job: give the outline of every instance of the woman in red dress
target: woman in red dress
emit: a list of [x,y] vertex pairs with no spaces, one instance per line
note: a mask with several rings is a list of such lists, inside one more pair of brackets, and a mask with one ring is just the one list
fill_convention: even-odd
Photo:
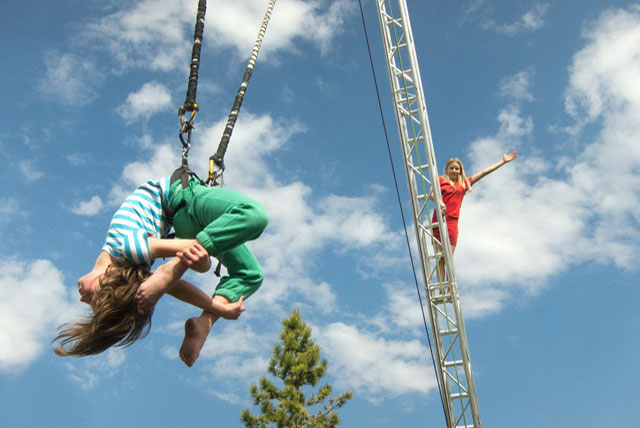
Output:
[[[445,175],[439,177],[442,198],[441,201],[441,207],[443,215],[445,216],[452,254],[455,252],[458,236],[458,221],[462,202],[465,194],[476,182],[505,164],[513,160],[517,157],[517,151],[510,153],[506,152],[500,161],[481,171],[469,177],[466,176],[462,162],[456,158],[452,158],[447,161],[445,168]],[[433,230],[436,241],[436,248],[437,252],[441,252],[442,248],[440,244],[441,240],[439,228],[435,227]],[[443,282],[444,264],[444,257],[439,260],[438,277],[439,281]],[[434,209],[432,222],[437,223],[436,213]],[[433,192],[429,196],[433,200]]]

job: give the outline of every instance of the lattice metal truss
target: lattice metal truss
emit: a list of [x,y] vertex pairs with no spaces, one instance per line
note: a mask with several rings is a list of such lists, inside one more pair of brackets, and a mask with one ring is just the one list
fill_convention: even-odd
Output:
[[[426,106],[407,8],[405,0],[376,0],[387,63],[409,190],[426,295],[434,346],[437,352],[436,369],[448,428],[465,427],[481,428],[481,424],[466,335],[461,309],[452,255],[447,230],[440,207],[441,197],[436,164]],[[431,187],[438,222],[432,223],[432,210],[429,203]],[[440,227],[443,245],[433,237],[433,229]],[[446,274],[439,272],[438,263],[443,257]]]

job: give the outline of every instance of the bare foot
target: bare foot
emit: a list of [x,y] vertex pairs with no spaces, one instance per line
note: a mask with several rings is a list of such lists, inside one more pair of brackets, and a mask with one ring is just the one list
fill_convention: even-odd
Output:
[[191,367],[197,359],[210,331],[211,327],[209,320],[205,317],[196,317],[188,319],[185,323],[185,335],[179,353],[180,357],[187,366]]

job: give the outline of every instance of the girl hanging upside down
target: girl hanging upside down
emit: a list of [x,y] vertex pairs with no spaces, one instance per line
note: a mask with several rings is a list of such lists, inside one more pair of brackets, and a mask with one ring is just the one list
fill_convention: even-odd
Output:
[[[510,153],[507,152],[503,155],[502,160],[479,172],[470,177],[466,176],[462,162],[456,158],[452,158],[448,160],[445,166],[445,175],[439,177],[439,182],[442,196],[441,203],[441,209],[444,216],[445,216],[452,254],[455,252],[458,238],[458,221],[462,202],[465,194],[476,182],[505,164],[513,160],[517,157],[517,151]],[[437,227],[433,229],[433,234],[437,241],[435,242],[437,253],[442,251],[440,231]],[[444,258],[440,258],[437,274],[440,282],[444,281]],[[436,213],[434,209],[432,222],[437,223]],[[429,196],[433,201],[433,188]]]
[[[180,358],[190,367],[197,359],[212,326],[220,318],[237,319],[245,309],[242,302],[259,288],[263,279],[262,270],[257,260],[244,243],[259,237],[268,223],[266,212],[260,203],[240,193],[227,189],[204,186],[197,178],[191,178],[184,189],[180,179],[170,182],[169,176],[158,180],[150,180],[136,189],[124,202],[112,218],[105,243],[91,271],[78,280],[78,289],[82,301],[90,305],[93,311],[90,317],[65,325],[54,341],[61,340],[53,351],[62,356],[85,356],[101,353],[113,345],[128,346],[148,333],[155,304],[166,293],[202,309],[202,314],[185,322],[185,335],[180,351]],[[212,299],[197,287],[179,278],[190,268],[203,273],[211,268],[210,256],[219,259],[228,272],[221,278]],[[160,257],[173,257],[151,274],[150,269],[153,260]],[[166,239],[170,226],[171,213],[177,239]]]

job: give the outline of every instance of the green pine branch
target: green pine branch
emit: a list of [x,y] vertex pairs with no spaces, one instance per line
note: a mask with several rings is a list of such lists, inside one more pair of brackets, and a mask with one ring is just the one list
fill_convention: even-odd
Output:
[[327,360],[320,359],[321,349],[311,338],[311,328],[306,325],[296,308],[293,313],[282,321],[283,328],[279,336],[281,341],[274,345],[273,353],[268,366],[268,372],[282,382],[284,388],[280,389],[266,377],[261,378],[258,385],[252,384],[249,391],[253,399],[253,404],[259,408],[260,414],[253,414],[247,409],[243,410],[240,417],[246,428],[335,428],[341,423],[336,411],[345,405],[353,396],[352,391],[347,391],[336,397],[331,397],[332,387],[328,384],[324,385],[315,393],[311,393],[307,399],[304,389],[314,388],[327,371]]

